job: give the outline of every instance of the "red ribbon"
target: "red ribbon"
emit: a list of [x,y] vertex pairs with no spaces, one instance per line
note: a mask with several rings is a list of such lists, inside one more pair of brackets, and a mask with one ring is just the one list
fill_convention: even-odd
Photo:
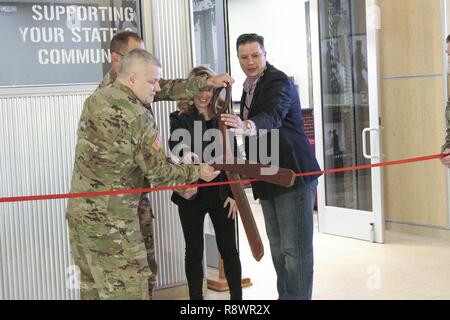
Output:
[[[139,193],[145,193],[169,190],[173,190],[186,189],[196,187],[208,187],[242,183],[248,183],[258,181],[258,179],[248,179],[246,180],[235,180],[231,181],[207,183],[191,185],[184,185],[160,187],[138,189],[126,190],[117,190],[93,192],[62,194],[27,196],[10,197],[0,198],[0,203],[22,202],[29,201],[49,200],[91,197],[117,195],[121,195]],[[296,174],[296,176],[306,176],[351,171],[390,166],[410,163],[421,162],[437,159],[441,159],[449,155],[446,154],[437,154],[433,155],[406,159],[359,166],[355,166],[343,168],[312,172]]]

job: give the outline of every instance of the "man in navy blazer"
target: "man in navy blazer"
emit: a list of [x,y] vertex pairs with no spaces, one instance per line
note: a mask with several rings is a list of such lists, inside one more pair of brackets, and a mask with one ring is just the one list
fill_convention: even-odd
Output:
[[[304,131],[299,96],[294,85],[287,75],[267,63],[263,37],[256,34],[243,34],[238,38],[236,47],[241,68],[247,76],[241,100],[240,117],[227,114],[222,114],[222,120],[238,134],[244,135],[246,153],[248,160],[261,162],[260,154],[268,153],[271,159],[276,159],[279,167],[291,169],[297,173],[321,171]],[[260,181],[252,183],[254,197],[261,200],[267,234],[269,239],[273,263],[277,274],[277,286],[279,299],[311,299],[313,282],[313,207],[318,175],[297,177],[294,186],[287,188]],[[258,148],[257,152],[251,152],[251,148]],[[256,159],[251,159],[252,155],[256,155]]]

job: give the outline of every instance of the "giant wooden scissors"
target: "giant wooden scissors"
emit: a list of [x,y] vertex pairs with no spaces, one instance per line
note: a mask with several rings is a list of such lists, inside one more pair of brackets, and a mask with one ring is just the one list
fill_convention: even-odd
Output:
[[[240,174],[271,183],[288,187],[293,185],[295,181],[295,173],[291,170],[282,168],[278,168],[276,175],[262,175],[260,170],[270,166],[246,161],[242,165],[243,159],[238,162],[231,150],[231,145],[235,141],[229,139],[226,126],[220,119],[221,114],[226,112],[233,114],[233,109],[231,105],[231,85],[226,86],[226,95],[224,104],[221,107],[218,102],[221,92],[223,88],[216,89],[212,100],[213,111],[219,122],[219,128],[222,134],[223,152],[223,158],[221,163],[212,164],[215,170],[222,170],[226,171],[228,180],[233,181],[240,180]],[[243,187],[241,183],[232,183],[230,187],[239,212],[250,247],[254,258],[259,262],[264,254],[264,247],[249,203]]]

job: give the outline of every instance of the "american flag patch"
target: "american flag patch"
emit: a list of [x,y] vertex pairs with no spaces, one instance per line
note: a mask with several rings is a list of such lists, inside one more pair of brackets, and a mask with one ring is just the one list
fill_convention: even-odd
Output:
[[154,141],[152,145],[153,148],[157,150],[159,150],[161,147],[160,137],[158,136],[157,136]]

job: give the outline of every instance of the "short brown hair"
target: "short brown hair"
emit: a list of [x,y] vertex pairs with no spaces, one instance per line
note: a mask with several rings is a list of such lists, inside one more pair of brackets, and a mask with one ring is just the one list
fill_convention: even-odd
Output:
[[238,38],[236,42],[236,50],[238,51],[240,45],[257,42],[260,46],[263,51],[265,51],[264,41],[264,37],[254,33],[249,33],[245,34],[241,34]]
[[128,43],[130,39],[133,39],[138,42],[142,42],[143,41],[141,37],[137,34],[133,32],[128,31],[124,31],[116,34],[112,39],[110,45],[110,49],[111,53],[114,52],[118,53],[121,55],[125,55],[127,50],[128,52]]

